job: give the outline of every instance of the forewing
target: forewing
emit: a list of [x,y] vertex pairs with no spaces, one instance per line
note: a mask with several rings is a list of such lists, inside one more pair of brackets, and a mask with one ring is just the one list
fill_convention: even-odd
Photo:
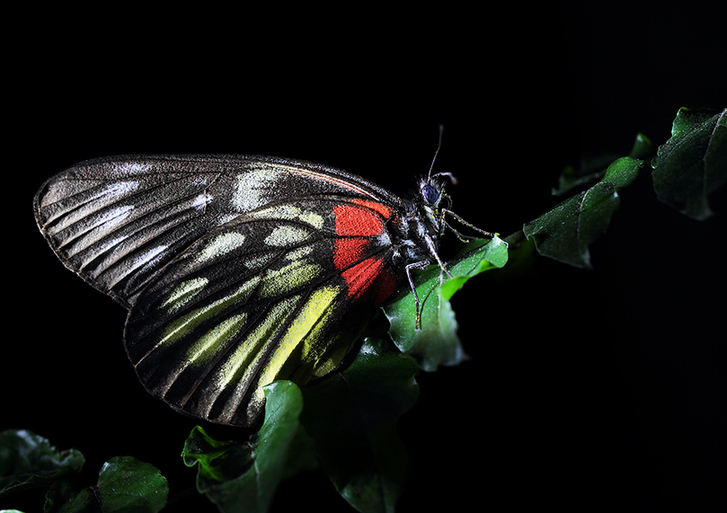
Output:
[[[363,299],[362,291],[369,289],[383,276],[391,248],[384,245],[356,253],[342,269],[340,255],[334,263],[334,255],[342,237],[336,231],[335,207],[352,200],[319,196],[295,201],[280,201],[242,215],[205,235],[169,265],[153,284],[143,291],[129,313],[125,334],[127,351],[140,379],[148,391],[177,409],[215,422],[248,425],[254,422],[264,405],[263,386],[277,379],[292,379],[300,383],[329,372],[337,366],[358,336],[365,318],[370,316],[371,303]],[[375,211],[351,203],[351,208],[378,215]]]
[[41,231],[61,261],[93,286],[129,307],[144,288],[153,282],[167,265],[211,231],[247,212],[299,197],[323,197],[366,198],[395,204],[399,201],[382,190],[344,172],[309,163],[262,157],[159,156],[155,157],[124,156],[84,162],[76,165],[46,182],[35,197],[34,206],[36,219]]

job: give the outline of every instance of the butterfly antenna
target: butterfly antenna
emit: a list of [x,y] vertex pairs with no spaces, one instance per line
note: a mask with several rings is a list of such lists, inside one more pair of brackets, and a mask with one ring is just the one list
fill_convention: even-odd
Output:
[[440,149],[442,142],[443,124],[439,124],[439,130],[438,141],[434,155],[428,173],[427,180],[428,182],[431,178],[432,171]]

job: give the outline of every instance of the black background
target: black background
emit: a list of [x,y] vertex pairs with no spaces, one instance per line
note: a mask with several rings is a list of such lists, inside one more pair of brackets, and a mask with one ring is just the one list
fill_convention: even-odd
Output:
[[[89,480],[107,458],[125,453],[155,464],[169,477],[174,497],[192,484],[194,472],[182,466],[178,453],[194,421],[177,415],[142,391],[120,343],[125,312],[61,267],[38,232],[30,210],[33,194],[46,178],[83,159],[122,153],[255,153],[307,159],[352,171],[402,194],[428,169],[441,122],[446,132],[436,168],[456,173],[455,211],[487,229],[509,234],[556,203],[550,192],[562,167],[590,154],[628,154],[636,132],[644,132],[657,144],[667,140],[673,117],[680,105],[726,107],[724,18],[711,7],[692,2],[683,6],[562,3],[536,7],[514,2],[483,8],[436,5],[397,10],[390,6],[292,10],[281,5],[265,10],[152,12],[148,9],[101,12],[45,11],[18,16],[9,58],[5,160],[4,325],[0,374],[2,393],[0,428],[27,428],[47,437],[60,448],[76,447],[86,455]],[[563,511],[727,511],[727,354],[724,331],[725,192],[712,198],[716,215],[705,223],[689,220],[655,200],[648,170],[625,192],[607,235],[592,247],[594,270],[580,270],[540,258],[530,274],[505,280],[477,279],[454,298],[462,340],[471,361],[420,377],[420,400],[399,425],[410,455],[410,477],[399,511],[471,508],[499,511],[527,511],[548,506]],[[271,511],[305,506],[337,512],[348,508],[321,473],[309,473],[282,484]],[[192,494],[169,507],[169,511],[214,510]],[[0,505],[39,510],[37,496],[0,498]]]

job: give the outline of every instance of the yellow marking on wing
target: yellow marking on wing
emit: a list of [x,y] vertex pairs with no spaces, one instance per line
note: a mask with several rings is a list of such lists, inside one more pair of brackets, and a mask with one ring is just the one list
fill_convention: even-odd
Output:
[[[230,421],[245,395],[246,390],[250,383],[261,359],[265,357],[267,348],[271,343],[270,338],[275,332],[279,325],[288,315],[300,298],[299,294],[280,302],[271,309],[258,327],[250,334],[236,351],[223,369],[230,369],[224,376],[220,373],[220,378],[217,382],[217,390],[221,390],[239,375],[234,391],[226,403],[223,412],[216,420],[221,422]],[[245,369],[240,377],[239,369],[244,365]],[[205,413],[209,415],[209,409]]]
[[[350,343],[348,344],[342,344],[333,351],[325,359],[321,359],[321,355],[316,355],[315,365],[314,366],[312,376],[315,377],[323,377],[336,369],[347,353],[350,347]],[[343,334],[339,334],[336,339],[331,341],[332,344],[336,344],[339,340],[348,338]]]
[[283,294],[312,281],[321,273],[322,269],[320,265],[307,263],[301,260],[297,260],[285,266],[278,270],[269,270],[265,273],[264,280],[259,289],[259,293],[260,297],[269,297]]
[[324,221],[323,217],[313,212],[304,212],[298,216],[298,219],[312,226],[317,229],[321,229],[323,227]]
[[254,357],[259,345],[270,337],[278,323],[285,317],[285,312],[291,305],[291,300],[285,300],[277,304],[269,310],[259,325],[251,332],[244,339],[240,340],[235,350],[222,365],[217,375],[217,389],[224,389],[233,379],[243,365],[249,364],[250,360]]
[[226,319],[210,330],[197,340],[189,349],[186,356],[187,361],[191,364],[196,362],[201,357],[206,360],[210,355],[210,348],[216,347],[218,349],[223,346],[238,333],[240,329],[244,324],[247,318],[247,313],[242,313]]
[[338,295],[340,288],[336,286],[327,286],[314,291],[310,298],[297,315],[271,355],[258,381],[258,387],[253,395],[254,402],[264,400],[262,387],[274,381],[285,363],[296,348],[305,340],[304,344],[309,348],[317,342],[321,332],[325,325],[329,312],[329,308]]
[[181,283],[170,293],[165,301],[160,306],[160,308],[167,308],[168,313],[172,313],[180,308],[189,301],[206,286],[208,282],[208,278],[195,278]]
[[259,276],[255,276],[243,284],[233,293],[208,305],[196,309],[176,319],[167,326],[158,345],[170,343],[182,338],[193,330],[200,324],[218,313],[233,303],[246,300],[248,296],[261,279]]
[[209,330],[195,341],[185,352],[183,358],[179,359],[175,366],[165,376],[163,382],[159,386],[159,390],[162,395],[166,394],[177,378],[187,367],[205,362],[228,343],[240,330],[244,325],[247,318],[247,313],[237,314],[224,320]]

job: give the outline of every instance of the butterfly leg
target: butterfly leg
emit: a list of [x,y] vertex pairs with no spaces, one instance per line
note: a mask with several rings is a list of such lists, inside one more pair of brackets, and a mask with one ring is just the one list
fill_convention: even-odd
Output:
[[442,192],[442,198],[447,202],[447,206],[444,208],[436,210],[439,221],[441,227],[439,237],[443,236],[446,228],[453,232],[457,239],[461,242],[466,244],[471,241],[467,239],[474,239],[474,237],[466,236],[462,234],[448,223],[445,218],[446,213],[451,212],[452,200],[450,195],[445,192]]
[[477,238],[471,236],[462,234],[456,229],[449,224],[446,220],[442,220],[443,227],[448,228],[456,237],[459,241],[463,243],[468,244],[471,240]]
[[425,235],[424,238],[430,252],[434,257],[439,266],[443,272],[447,274],[451,279],[453,276],[446,268],[444,264],[438,255],[435,243],[429,235]]
[[416,312],[415,323],[415,330],[421,330],[421,316],[420,301],[411,274],[411,269],[422,269],[431,264],[430,260],[426,259],[417,262],[411,263],[405,266],[405,270],[409,284],[415,300],[415,308]]
[[460,223],[465,226],[468,227],[489,238],[494,238],[496,234],[483,230],[476,226],[466,221],[451,210],[444,208],[446,209],[442,209],[443,217],[447,214],[451,216]]

